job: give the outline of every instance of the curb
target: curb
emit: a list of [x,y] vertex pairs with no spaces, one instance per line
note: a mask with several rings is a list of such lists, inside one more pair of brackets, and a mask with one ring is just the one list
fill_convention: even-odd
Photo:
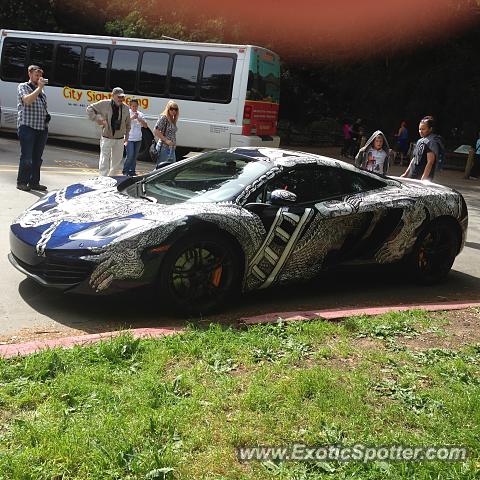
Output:
[[267,314],[249,317],[244,317],[240,319],[240,323],[247,325],[263,324],[268,323],[275,323],[280,320],[287,321],[300,321],[311,320],[317,318],[328,320],[336,320],[356,315],[378,315],[390,312],[397,312],[411,310],[425,310],[429,311],[458,310],[473,307],[480,307],[480,302],[476,301],[474,302],[450,302],[431,304],[401,305],[384,307],[365,307],[346,309],[337,309],[313,311],[281,312]]
[[[54,348],[71,348],[77,345],[82,346],[113,338],[125,332],[125,331],[113,331],[94,334],[65,337],[56,339],[36,341],[32,341],[23,343],[0,345],[0,358],[9,358],[17,356],[25,356],[42,350]],[[172,335],[180,332],[184,330],[183,328],[139,328],[126,331],[135,338],[152,338]]]
[[[277,312],[248,317],[243,317],[239,319],[238,325],[251,325],[276,323],[280,320],[285,321],[303,321],[315,319],[336,320],[356,315],[378,315],[390,312],[397,312],[411,310],[441,311],[466,309],[472,307],[480,307],[480,301],[470,302],[450,302],[431,304],[401,305],[384,307],[365,307],[344,309],[319,310],[284,312]],[[0,358],[9,358],[28,355],[42,350],[54,348],[71,348],[77,345],[82,346],[113,338],[126,331],[113,331],[103,333],[74,336],[48,340],[33,341],[15,344],[0,345]],[[174,327],[170,328],[141,328],[126,330],[135,338],[156,338],[173,335],[185,331],[183,327]]]

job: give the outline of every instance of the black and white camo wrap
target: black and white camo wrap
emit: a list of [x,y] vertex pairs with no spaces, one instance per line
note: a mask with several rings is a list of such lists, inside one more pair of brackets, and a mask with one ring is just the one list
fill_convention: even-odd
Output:
[[259,216],[244,207],[251,193],[289,166],[314,163],[354,170],[352,166],[324,157],[278,150],[258,149],[261,154],[274,164],[273,168],[246,187],[233,202],[217,203],[182,203],[174,205],[161,205],[119,193],[114,179],[101,177],[83,182],[84,186],[91,190],[67,200],[65,188],[54,193],[56,205],[44,211],[40,208],[42,200],[19,216],[14,222],[23,227],[46,226],[36,247],[38,255],[43,255],[55,231],[62,222],[85,224],[136,216],[141,218],[137,228],[117,237],[105,247],[90,247],[91,254],[82,258],[97,264],[88,282],[95,291],[105,291],[115,280],[140,278],[145,270],[141,255],[146,249],[160,245],[178,229],[193,219],[209,223],[236,238],[244,253],[245,261],[244,291],[267,287],[272,284],[312,278],[320,272],[329,253],[340,249],[348,237],[364,226],[367,215],[371,224],[366,228],[363,238],[367,237],[389,209],[403,209],[399,224],[373,255],[377,263],[389,263],[401,259],[413,246],[423,226],[437,217],[445,215],[460,219],[462,208],[462,198],[452,190],[434,184],[414,182],[401,183],[393,179],[385,179],[385,187],[375,191],[350,195],[338,200],[323,201],[304,209],[303,213],[294,213],[290,207],[280,208],[276,218],[267,231]]

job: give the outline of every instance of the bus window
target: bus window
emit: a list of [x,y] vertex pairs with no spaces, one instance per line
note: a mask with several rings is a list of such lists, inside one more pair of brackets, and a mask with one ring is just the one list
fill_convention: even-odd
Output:
[[109,53],[109,49],[99,48],[86,48],[85,51],[81,79],[82,86],[86,86],[95,88],[104,89],[106,84],[106,76]]
[[30,45],[29,65],[32,64],[38,65],[44,69],[46,79],[53,72],[53,59],[54,45],[55,44],[51,43],[32,41]]
[[185,97],[195,97],[198,78],[198,72],[200,61],[200,57],[196,56],[177,54],[174,58],[169,91],[173,95]]
[[143,93],[155,95],[161,95],[165,93],[167,72],[168,71],[169,57],[170,57],[168,53],[160,52],[143,52],[139,82],[139,91]]
[[24,41],[11,38],[12,39],[4,39],[1,66],[1,78],[4,80],[17,81],[19,82],[28,80],[27,71],[26,58],[28,43]]
[[110,74],[110,89],[119,86],[127,92],[135,92],[137,68],[139,54],[137,50],[116,49],[113,54],[113,56]]
[[210,56],[205,57],[203,72],[201,82],[200,98],[222,102],[229,102],[231,98],[231,94],[233,77],[233,73],[234,59],[230,57]]
[[264,101],[275,103],[279,103],[280,89],[280,66],[278,57],[266,50],[259,48],[254,48],[251,56],[247,90],[247,100]]
[[81,47],[77,45],[71,45],[59,44],[57,48],[55,72],[55,83],[62,85],[66,85],[73,86],[78,84],[78,75],[81,52]]

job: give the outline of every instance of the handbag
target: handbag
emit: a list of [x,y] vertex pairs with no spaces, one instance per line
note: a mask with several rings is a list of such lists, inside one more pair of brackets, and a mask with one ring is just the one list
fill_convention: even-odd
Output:
[[151,160],[153,163],[157,163],[157,162],[159,158],[159,152],[157,149],[157,142],[154,138],[149,148],[149,153]]
[[[157,142],[154,137],[151,145],[149,149],[150,156],[152,160],[156,165],[160,157],[160,151],[163,146],[163,142],[159,150],[157,147]],[[168,123],[168,118],[162,131],[163,136],[165,136],[166,131]]]

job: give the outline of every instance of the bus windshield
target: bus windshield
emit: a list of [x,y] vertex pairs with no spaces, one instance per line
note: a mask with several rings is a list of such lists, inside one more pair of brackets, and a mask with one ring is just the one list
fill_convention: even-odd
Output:
[[247,100],[264,101],[274,103],[279,103],[280,89],[280,66],[279,57],[267,50],[260,48],[253,48],[250,63],[247,90]]

